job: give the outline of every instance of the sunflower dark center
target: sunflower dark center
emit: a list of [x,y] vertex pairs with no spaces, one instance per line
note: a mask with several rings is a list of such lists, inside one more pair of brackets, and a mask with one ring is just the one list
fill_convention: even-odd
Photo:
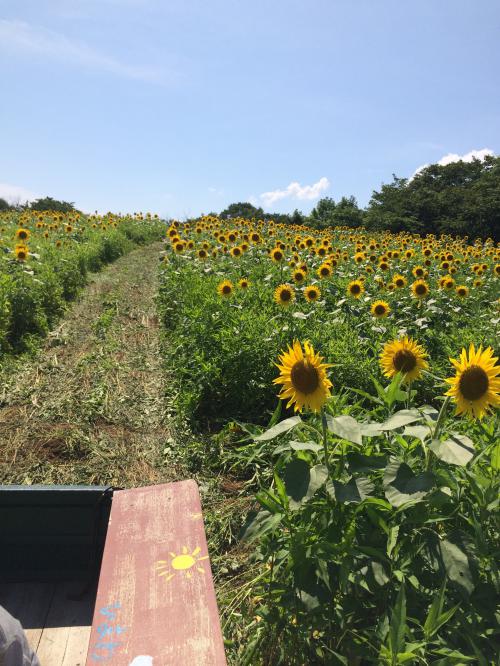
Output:
[[395,369],[399,372],[407,373],[412,371],[416,367],[417,361],[416,357],[413,352],[407,349],[400,349],[395,355],[393,359],[393,364]]
[[224,285],[222,288],[222,292],[225,294],[230,294],[231,292],[231,287],[228,285]]
[[425,285],[423,284],[417,284],[415,287],[415,291],[418,295],[422,295],[426,293],[427,289]]
[[291,373],[291,380],[294,388],[302,393],[307,394],[313,393],[319,387],[319,375],[317,369],[307,361],[302,360],[296,362],[292,368]]
[[289,301],[291,298],[291,292],[287,289],[283,289],[280,294],[280,299],[283,301]]
[[350,289],[351,293],[354,294],[359,294],[361,290],[360,286],[357,284],[353,284]]
[[376,315],[381,315],[385,314],[386,310],[386,308],[384,305],[380,304],[376,305],[374,310]]
[[478,366],[471,366],[463,372],[459,381],[459,388],[461,393],[466,400],[473,401],[479,399],[488,391],[489,385],[489,381],[488,376],[484,369]]

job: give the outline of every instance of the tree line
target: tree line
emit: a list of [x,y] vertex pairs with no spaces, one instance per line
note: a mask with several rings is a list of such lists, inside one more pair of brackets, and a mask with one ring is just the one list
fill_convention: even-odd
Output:
[[0,211],[12,210],[15,211],[30,210],[45,211],[68,212],[77,211],[74,202],[68,202],[55,199],[51,197],[43,197],[24,204],[11,204],[6,200],[0,197]]
[[485,238],[490,237],[500,242],[500,157],[487,156],[484,160],[475,159],[470,162],[459,161],[444,165],[433,164],[426,167],[411,178],[401,178],[394,175],[391,183],[383,184],[379,191],[374,190],[366,208],[360,208],[354,196],[342,197],[337,203],[330,196],[320,200],[308,216],[297,210],[290,214],[269,214],[247,202],[233,203],[219,214],[224,218],[243,217],[270,220],[287,224],[304,224],[320,229],[342,226],[355,228],[362,226],[372,231],[388,230],[392,232],[407,231],[413,233],[441,235],[446,234]]
[[[282,224],[305,225],[320,229],[342,226],[354,228],[362,226],[373,231],[388,230],[392,232],[407,231],[413,233],[441,235],[446,234],[485,238],[490,237],[500,242],[500,157],[488,156],[482,160],[475,159],[470,162],[459,161],[444,165],[433,164],[424,168],[411,178],[400,178],[393,174],[393,182],[382,185],[379,191],[374,190],[366,208],[361,208],[353,196],[344,196],[337,202],[331,197],[321,198],[308,216],[296,209],[292,214],[278,213],[268,213],[248,202],[232,203],[218,215],[225,219],[240,217],[273,220]],[[48,196],[22,205],[11,205],[5,200],[0,198],[0,210],[48,210],[66,212],[77,210],[73,202],[60,201]]]

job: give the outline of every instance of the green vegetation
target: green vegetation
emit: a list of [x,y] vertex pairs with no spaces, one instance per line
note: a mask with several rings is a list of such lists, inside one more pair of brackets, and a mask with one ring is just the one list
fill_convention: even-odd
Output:
[[[0,214],[0,339],[3,345],[0,415],[0,478],[5,483],[88,483],[136,486],[194,476],[199,484],[229,663],[240,666],[410,664],[426,666],[494,665],[498,655],[499,530],[500,424],[495,410],[500,403],[500,369],[498,365],[500,250],[491,240],[471,243],[462,238],[349,227],[348,216],[360,216],[354,200],[321,201],[314,214],[316,227],[236,217],[240,204],[223,220],[213,216],[169,225],[166,243],[150,243],[165,235],[165,224],[151,218],[9,211]],[[337,228],[322,222],[336,215]]]
[[[500,433],[498,419],[462,397],[485,395],[483,386],[468,384],[472,376],[490,377],[492,411],[499,402],[498,366],[489,365],[488,356],[471,352],[458,371],[449,362],[471,344],[495,347],[498,337],[498,249],[491,243],[470,245],[456,238],[329,229],[317,233],[310,228],[209,217],[169,227],[170,244],[160,268],[159,312],[165,329],[164,357],[182,434],[166,451],[166,464],[181,464],[202,483],[206,504],[206,519],[222,618],[232,664],[434,664],[442,666],[476,663],[488,666],[496,660],[499,628],[493,596],[500,591],[498,574]],[[295,391],[286,395],[293,403],[311,367],[303,365],[295,385],[292,373],[283,375],[283,355],[295,339],[310,341],[330,367],[331,392],[318,413],[295,414],[276,398],[275,379],[280,373]],[[405,335],[419,343],[418,352],[403,352],[402,359],[417,353],[422,368],[409,385],[397,371],[396,354],[406,348]],[[469,379],[454,382],[467,417],[456,417],[444,380],[458,372]],[[303,285],[320,292],[315,301]],[[304,273],[300,283],[295,280],[296,271]],[[424,283],[424,295],[415,288]],[[393,367],[393,379],[384,376]]]
[[86,282],[88,273],[98,271],[101,267],[128,252],[138,243],[145,243],[160,238],[164,226],[157,221],[109,216],[102,218],[95,216],[84,216],[76,212],[67,214],[41,211],[20,213],[6,211],[0,217],[0,353],[24,351],[37,342],[39,336],[45,336],[64,311],[65,303],[72,300]]

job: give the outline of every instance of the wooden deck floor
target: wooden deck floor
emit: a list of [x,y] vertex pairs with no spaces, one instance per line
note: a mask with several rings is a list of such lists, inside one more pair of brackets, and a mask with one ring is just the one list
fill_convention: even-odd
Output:
[[73,583],[10,583],[0,585],[0,604],[22,623],[30,644],[37,654],[42,666],[84,666],[89,642],[95,598],[95,589],[82,593],[82,585]]

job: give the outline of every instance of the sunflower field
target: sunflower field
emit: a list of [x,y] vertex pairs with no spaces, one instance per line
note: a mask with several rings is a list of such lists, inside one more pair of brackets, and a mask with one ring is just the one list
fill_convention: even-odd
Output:
[[130,250],[137,244],[142,244],[160,238],[165,226],[155,217],[138,215],[124,217],[110,214],[103,216],[93,215],[87,216],[77,212],[65,213],[46,211],[5,211],[0,214],[0,358],[11,352],[27,351],[42,336],[46,334],[64,311],[66,302],[73,300],[86,281],[88,272],[97,271],[105,264],[113,261]]
[[210,216],[185,223],[171,223],[160,265],[159,311],[164,328],[164,353],[169,379],[175,390],[177,411],[192,433],[189,453],[191,469],[207,478],[223,475],[239,497],[232,515],[215,514],[208,529],[223,561],[232,560],[232,571],[215,559],[223,624],[231,657],[239,664],[497,664],[500,636],[499,520],[500,430],[496,410],[500,404],[500,367],[497,356],[500,325],[500,249],[491,240],[470,242],[466,239],[336,228],[322,231],[242,219],[223,220]]

